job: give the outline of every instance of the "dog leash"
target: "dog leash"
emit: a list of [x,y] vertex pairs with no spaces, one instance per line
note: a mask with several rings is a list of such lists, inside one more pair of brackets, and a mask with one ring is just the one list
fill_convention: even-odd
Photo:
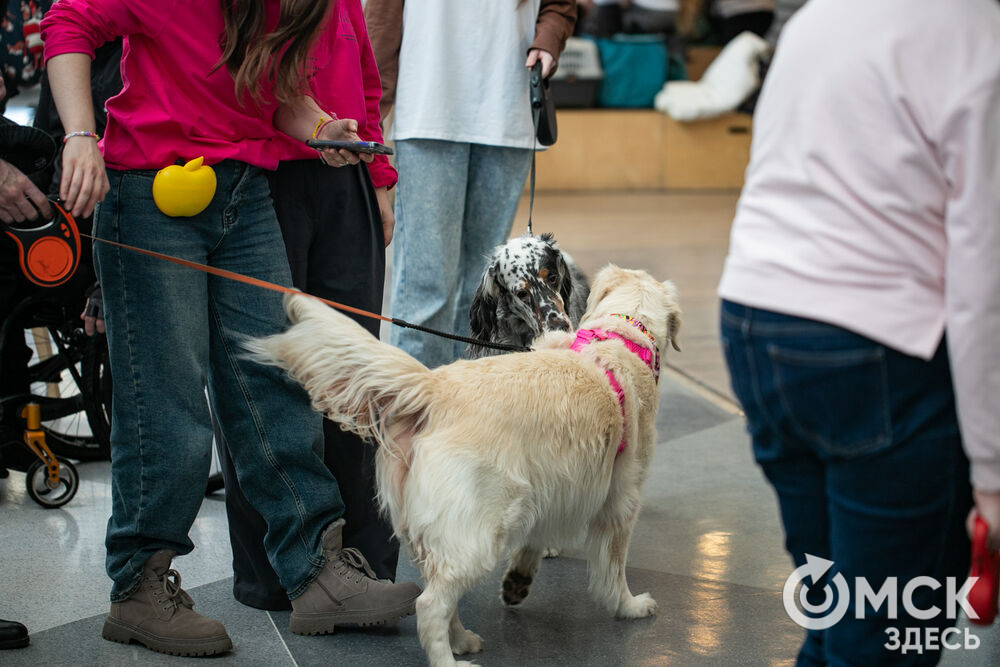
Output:
[[456,341],[504,351],[519,352],[530,351],[528,347],[485,341],[440,331],[407,322],[398,318],[392,318],[336,302],[288,287],[238,273],[179,258],[162,253],[86,234],[80,233],[82,237],[173,263],[210,274],[281,293],[303,295],[317,300],[336,309],[379,320],[398,326],[412,329]]
[[535,127],[534,134],[534,145],[532,151],[531,163],[529,181],[529,208],[527,226],[527,232],[529,236],[533,236],[532,221],[533,204],[534,200],[535,190],[536,163],[537,139],[537,124],[536,117],[533,113],[533,123]]
[[529,236],[533,236],[532,218],[534,197],[535,193],[536,159],[536,155],[538,147],[538,121],[540,113],[540,107],[535,106],[534,100],[529,99],[531,106],[531,113],[533,129],[533,142],[529,180],[529,206],[527,226],[527,232]]

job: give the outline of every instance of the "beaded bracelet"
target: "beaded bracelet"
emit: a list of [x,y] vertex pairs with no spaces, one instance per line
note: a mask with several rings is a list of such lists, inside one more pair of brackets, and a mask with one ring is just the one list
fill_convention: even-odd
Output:
[[101,137],[97,133],[88,131],[74,131],[66,134],[63,138],[63,144],[70,138],[75,137],[89,137],[94,139],[100,141]]
[[311,138],[316,139],[324,127],[335,120],[337,120],[337,116],[335,114],[331,114],[332,118],[321,117],[314,128]]

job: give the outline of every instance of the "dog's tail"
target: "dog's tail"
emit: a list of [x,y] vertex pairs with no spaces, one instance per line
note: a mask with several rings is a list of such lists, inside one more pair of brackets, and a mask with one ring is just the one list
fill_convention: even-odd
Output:
[[[346,429],[386,447],[385,426],[403,419],[411,425],[420,423],[432,397],[430,371],[414,358],[399,349],[381,342],[351,319],[316,300],[303,295],[287,295],[284,304],[293,326],[283,333],[245,342],[244,346],[257,362],[282,367],[307,390],[315,408]],[[408,452],[391,452],[407,458]]]

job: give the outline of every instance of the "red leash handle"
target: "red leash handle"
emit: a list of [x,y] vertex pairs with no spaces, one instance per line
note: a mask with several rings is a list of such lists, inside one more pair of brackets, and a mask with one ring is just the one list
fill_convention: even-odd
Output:
[[979,577],[968,593],[967,601],[979,618],[968,620],[973,624],[987,626],[992,624],[998,613],[998,592],[1000,592],[1000,581],[997,576],[1000,572],[1000,550],[989,550],[987,542],[989,531],[989,524],[977,513],[975,519],[972,542],[970,577]]

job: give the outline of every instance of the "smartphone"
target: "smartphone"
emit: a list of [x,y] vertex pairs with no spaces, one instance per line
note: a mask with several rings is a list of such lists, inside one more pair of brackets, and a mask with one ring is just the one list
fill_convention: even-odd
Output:
[[327,148],[342,149],[357,153],[367,153],[383,155],[393,155],[393,149],[380,143],[370,141],[359,141],[355,142],[347,141],[334,141],[314,139],[310,139],[306,141],[306,145],[312,148]]

